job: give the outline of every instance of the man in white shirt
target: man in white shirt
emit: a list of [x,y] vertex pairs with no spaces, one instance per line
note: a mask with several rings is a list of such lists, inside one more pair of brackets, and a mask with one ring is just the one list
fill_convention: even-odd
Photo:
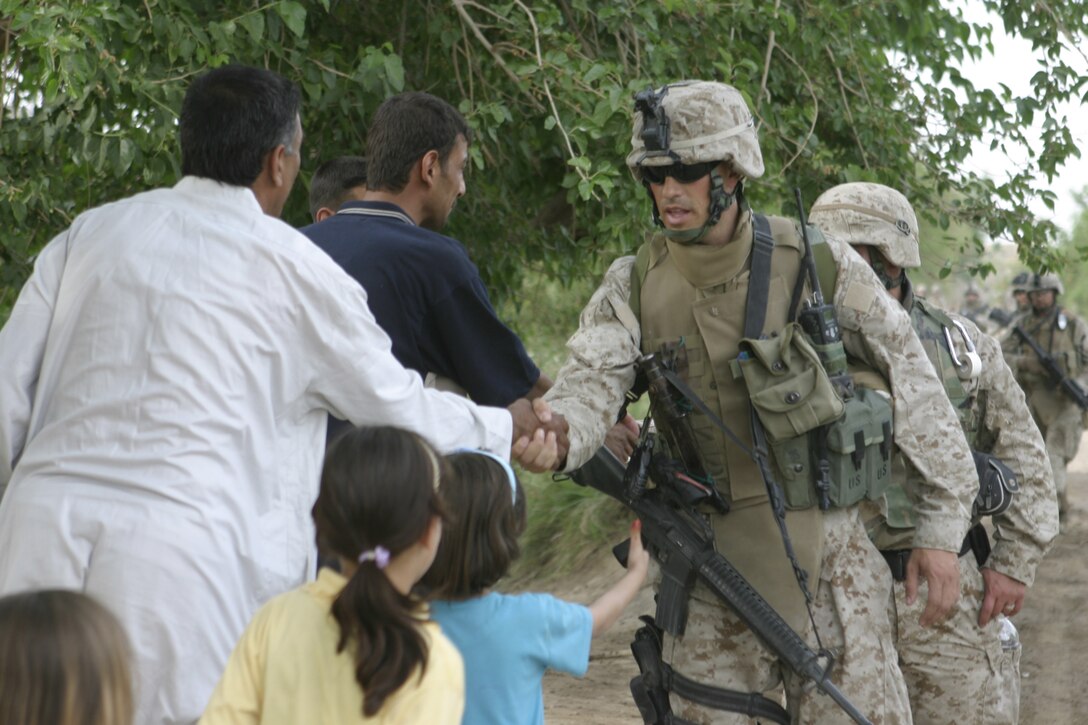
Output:
[[199,716],[238,636],[259,604],[312,576],[315,543],[309,511],[316,496],[328,412],[358,424],[391,424],[417,431],[439,447],[478,446],[504,454],[512,448],[524,461],[542,468],[560,456],[554,433],[539,430],[533,406],[523,399],[506,409],[478,407],[458,396],[428,390],[391,356],[389,339],[373,320],[363,289],[305,237],[278,219],[299,169],[301,137],[298,87],[270,71],[229,65],[194,80],[183,103],[180,126],[184,178],[173,188],[151,191],[86,212],[42,250],[0,339],[0,595],[38,587],[85,590],[109,607],[124,623],[136,658],[139,723],[190,723]]

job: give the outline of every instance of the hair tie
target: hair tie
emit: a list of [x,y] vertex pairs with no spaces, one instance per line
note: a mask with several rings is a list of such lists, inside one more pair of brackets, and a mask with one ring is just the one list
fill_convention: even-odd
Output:
[[474,449],[462,448],[454,451],[454,453],[465,453],[482,455],[491,459],[500,464],[507,476],[512,493],[512,502],[516,506],[517,498],[517,479],[513,470],[508,461],[502,457],[492,452],[480,449]]
[[359,554],[357,561],[360,565],[368,561],[373,561],[378,569],[383,569],[388,565],[390,558],[390,552],[384,547],[378,546],[373,549],[367,550]]

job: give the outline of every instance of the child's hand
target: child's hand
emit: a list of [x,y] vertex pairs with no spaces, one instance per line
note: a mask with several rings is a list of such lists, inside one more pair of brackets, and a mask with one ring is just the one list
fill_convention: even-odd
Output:
[[637,519],[632,524],[630,530],[630,543],[627,561],[627,568],[629,573],[637,575],[640,583],[645,580],[648,570],[650,556],[648,551],[643,546],[641,536],[641,521]]
[[631,524],[629,546],[627,556],[627,571],[616,584],[589,607],[593,620],[593,637],[598,636],[607,630],[618,618],[626,606],[635,598],[646,579],[649,566],[649,554],[643,546],[641,536],[641,520],[636,520]]

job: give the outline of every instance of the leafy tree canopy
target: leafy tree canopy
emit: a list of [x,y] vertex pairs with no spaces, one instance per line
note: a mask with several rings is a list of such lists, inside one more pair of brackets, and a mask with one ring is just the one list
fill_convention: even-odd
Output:
[[[647,199],[622,166],[630,141],[631,95],[647,86],[685,78],[719,79],[739,87],[757,118],[768,174],[748,187],[757,208],[793,214],[791,187],[799,185],[809,201],[829,185],[864,179],[897,187],[940,230],[959,223],[990,237],[1016,240],[1025,262],[1059,268],[1067,253],[1051,242],[1057,230],[1029,213],[1026,200],[1037,196],[1052,207],[1055,196],[1044,186],[1067,157],[1080,154],[1057,107],[1086,93],[1086,81],[1063,60],[1063,51],[1084,45],[1088,5],[1034,0],[983,0],[1002,18],[1007,32],[1031,39],[1037,68],[1030,94],[975,89],[955,67],[990,50],[990,27],[975,25],[937,0],[730,0],[613,0],[413,1],[295,0],[0,0],[0,315],[25,277],[32,254],[85,208],[177,180],[179,169],[175,122],[187,81],[207,68],[233,61],[270,67],[297,81],[304,91],[304,175],[330,156],[363,151],[368,119],[384,97],[405,89],[425,89],[458,105],[477,131],[469,188],[448,230],[465,241],[497,295],[513,289],[526,268],[564,279],[600,273],[601,261],[637,245],[648,225]],[[985,137],[998,146],[1020,143],[1031,149],[1030,162],[997,179],[982,178],[964,169],[972,144]],[[304,187],[292,196],[284,218],[297,225],[307,222]],[[973,272],[991,271],[984,257],[973,256]],[[1041,119],[1041,138],[1028,130]]]

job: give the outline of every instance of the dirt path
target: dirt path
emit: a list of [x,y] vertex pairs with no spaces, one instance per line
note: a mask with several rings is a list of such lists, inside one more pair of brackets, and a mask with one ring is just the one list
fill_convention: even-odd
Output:
[[[1040,567],[1034,587],[1029,591],[1024,610],[1014,619],[1023,643],[1020,723],[1027,725],[1081,725],[1088,722],[1088,621],[1088,565],[1085,561],[1088,541],[1088,435],[1070,468],[1069,477],[1071,510],[1067,526]],[[637,672],[629,648],[630,638],[639,625],[637,615],[653,611],[652,592],[646,587],[614,629],[593,643],[588,674],[583,680],[552,672],[544,680],[544,697],[547,722],[553,725],[606,725],[641,722],[628,690],[628,682]],[[546,588],[572,601],[590,602],[608,588],[622,572],[608,553],[603,553],[575,576]]]

